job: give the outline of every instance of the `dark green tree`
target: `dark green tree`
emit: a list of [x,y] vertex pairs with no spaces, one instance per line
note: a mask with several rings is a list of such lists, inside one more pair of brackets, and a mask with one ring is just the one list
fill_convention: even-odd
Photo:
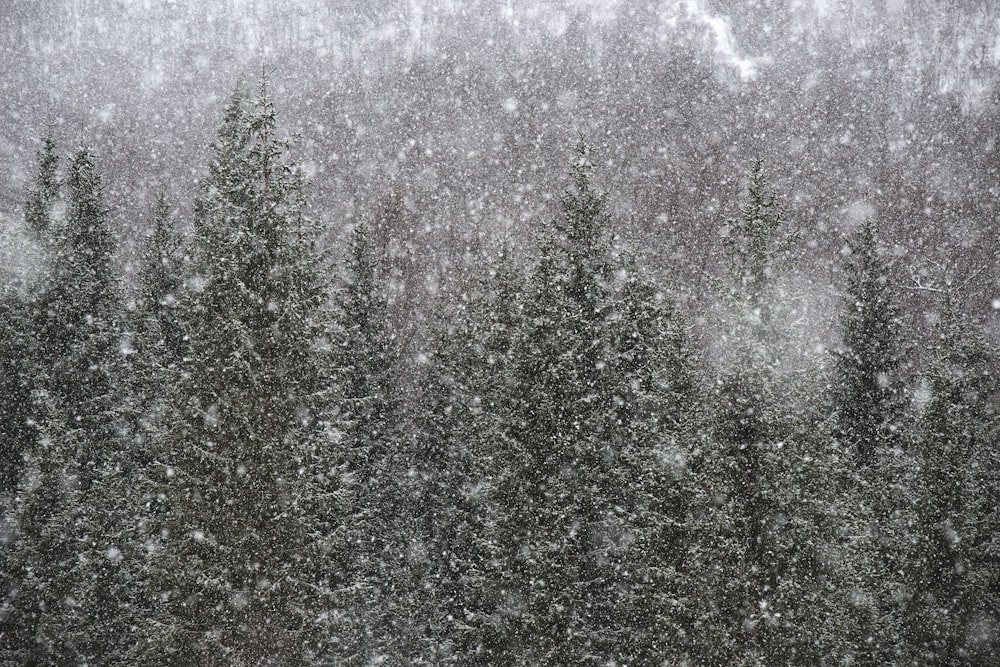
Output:
[[[95,440],[110,442],[115,433],[122,366],[121,352],[123,303],[114,261],[117,242],[111,230],[100,175],[93,156],[88,148],[80,146],[68,165],[66,183],[68,190],[66,223],[53,229],[53,270],[40,325],[36,330],[42,355],[40,373],[47,374],[45,386],[68,418]],[[87,466],[100,462],[90,452],[79,452],[81,464]]]
[[842,438],[855,452],[861,464],[871,463],[876,448],[898,445],[898,432],[902,409],[902,393],[896,375],[901,363],[901,349],[899,315],[892,293],[892,285],[885,260],[879,255],[873,222],[867,218],[849,244],[850,253],[845,263],[846,287],[840,319],[842,347],[837,354],[833,394]]
[[37,170],[32,188],[27,193],[24,210],[25,220],[28,230],[36,236],[36,240],[47,241],[53,221],[53,208],[58,199],[60,184],[58,176],[58,156],[56,152],[56,144],[51,125],[42,139],[42,145],[37,154]]
[[137,661],[149,664],[292,664],[326,653],[338,640],[338,624],[343,617],[334,592],[348,587],[342,535],[348,498],[344,490],[340,431],[334,422],[330,381],[332,372],[324,256],[317,244],[318,228],[304,215],[299,172],[276,133],[276,116],[263,79],[256,99],[249,103],[238,86],[229,101],[196,211],[191,268],[180,310],[189,345],[163,439],[156,446],[152,477],[161,483],[162,513],[151,522],[157,542],[150,567],[151,588],[162,600],[145,630],[148,641],[137,646]]
[[787,359],[796,341],[792,322],[795,300],[784,278],[792,263],[796,232],[789,230],[784,208],[757,160],[750,168],[745,202],[738,217],[727,221],[723,238],[727,275],[720,281],[722,325],[717,344],[720,358],[709,397],[708,426],[692,466],[696,499],[692,513],[688,598],[691,602],[691,656],[696,663],[744,665],[814,663],[840,660],[837,635],[826,631],[843,606],[832,594],[843,577],[836,561],[825,556],[841,532],[835,483],[840,453],[829,445],[829,421],[810,408],[809,394],[818,383],[809,368],[798,368]]
[[[10,633],[19,643],[5,645],[5,650],[32,663],[118,661],[132,641],[131,584],[137,574],[137,563],[124,555],[135,552],[136,534],[129,529],[138,506],[132,493],[131,471],[122,402],[121,295],[113,264],[116,241],[110,229],[99,171],[88,148],[80,147],[69,162],[66,181],[68,205],[65,221],[56,221],[47,229],[52,256],[50,276],[39,299],[35,332],[37,344],[32,371],[39,438],[25,455],[32,473],[22,480],[16,508],[20,536],[7,570],[22,573],[9,615],[16,629]],[[53,554],[46,553],[55,534],[66,540]],[[59,582],[55,599],[46,589],[48,581]],[[50,513],[42,508],[51,502]]]
[[184,278],[183,251],[181,240],[176,230],[170,206],[163,192],[157,196],[153,211],[153,230],[148,242],[140,265],[133,321],[135,353],[154,366],[169,368],[179,363],[185,351],[184,336],[178,312],[179,300]]
[[775,322],[775,308],[780,305],[776,298],[776,290],[781,285],[780,276],[794,261],[792,252],[799,234],[787,226],[785,207],[767,177],[762,159],[758,158],[752,164],[747,174],[746,201],[740,209],[738,216],[728,219],[724,225],[722,239],[728,268],[727,297],[738,301],[754,336],[759,339],[769,334],[770,328],[780,323]]
[[402,413],[396,393],[396,344],[390,326],[379,258],[371,239],[369,225],[363,222],[354,225],[349,244],[344,275],[337,294],[334,362],[339,394],[340,419],[344,429],[342,442],[354,501],[348,536],[354,597],[349,603],[354,611],[351,631],[345,634],[334,658],[353,664],[365,664],[385,652],[400,656],[400,620],[407,615],[408,584],[404,575],[406,546],[397,538],[408,529],[403,517],[408,509],[401,500],[402,482],[407,470],[402,449]]
[[3,399],[0,403],[0,468],[0,507],[5,507],[14,494],[21,474],[23,456],[33,442],[36,434],[33,425],[30,366],[28,358],[31,340],[31,318],[26,299],[6,286],[0,286],[0,395]]
[[875,223],[867,218],[848,243],[849,253],[844,264],[846,282],[839,322],[841,346],[836,352],[830,394],[834,429],[831,435],[855,461],[855,471],[846,475],[843,497],[851,500],[850,522],[851,551],[843,563],[853,566],[854,585],[862,602],[854,605],[857,635],[849,641],[860,659],[875,663],[900,659],[902,619],[898,602],[904,583],[899,573],[905,565],[909,530],[907,525],[913,518],[912,461],[898,449],[905,442],[901,427],[904,394],[897,376],[903,362],[899,318],[888,262],[879,254]]
[[[5,283],[0,289],[0,395],[6,397],[0,406],[0,433],[4,434],[0,449],[0,498],[13,496],[21,472],[22,458],[36,437],[32,407],[31,391],[38,386],[35,377],[35,365],[46,365],[37,356],[38,339],[35,334],[37,321],[46,310],[44,270],[38,272],[40,279],[32,284],[23,284],[4,270]],[[28,233],[25,240],[36,252],[46,250],[50,241],[53,210],[59,198],[58,160],[54,138],[50,127],[37,154],[37,169],[32,188],[27,192],[24,208],[25,227]],[[50,259],[45,252],[34,260],[47,269]],[[32,254],[29,248],[15,248],[19,254]]]
[[87,661],[86,636],[90,624],[85,615],[82,585],[85,580],[85,561],[80,557],[91,551],[83,540],[79,468],[76,462],[77,438],[69,437],[63,417],[49,413],[52,404],[39,392],[37,403],[46,405],[46,415],[40,418],[38,440],[26,455],[26,468],[15,505],[14,522],[18,529],[17,540],[4,549],[4,572],[13,581],[4,608],[6,618],[0,638],[0,657],[5,663],[31,665],[60,664],[79,664]]
[[[684,444],[671,441],[671,433],[682,409],[672,402],[674,391],[686,385],[679,333],[668,303],[657,304],[656,291],[637,277],[633,264],[616,248],[605,196],[593,189],[588,150],[580,143],[570,170],[571,184],[560,199],[560,212],[545,229],[538,260],[526,280],[505,390],[508,429],[495,443],[496,549],[500,572],[498,606],[493,614],[493,650],[502,659],[535,664],[583,664],[653,660],[655,639],[636,629],[631,620],[656,616],[655,587],[645,556],[650,556],[662,573],[669,558],[665,523],[679,520],[685,509],[662,496],[666,504],[657,506],[652,496],[684,469]],[[662,486],[656,491],[642,485],[652,479]]]
[[996,469],[980,469],[981,464],[990,462],[989,451],[995,444],[997,417],[994,403],[998,388],[995,371],[999,359],[996,352],[956,310],[950,290],[945,295],[939,324],[935,328],[929,367],[922,388],[926,398],[919,421],[915,451],[919,473],[916,486],[916,516],[906,568],[911,595],[906,615],[910,658],[915,664],[980,664],[997,647],[997,641],[982,629],[996,616],[991,597],[996,578],[995,535],[983,530],[992,523],[995,512],[979,500],[995,486]]

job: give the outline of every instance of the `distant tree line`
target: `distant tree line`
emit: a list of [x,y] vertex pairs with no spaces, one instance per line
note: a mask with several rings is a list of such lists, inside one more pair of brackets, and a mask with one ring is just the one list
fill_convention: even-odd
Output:
[[[0,540],[0,661],[5,664],[214,665],[561,665],[990,664],[1000,650],[1000,452],[997,448],[997,351],[956,308],[958,285],[937,288],[938,318],[920,356],[901,332],[900,282],[880,250],[874,221],[865,221],[848,241],[836,351],[802,357],[792,269],[802,251],[760,161],[750,165],[743,205],[721,228],[725,270],[709,278],[719,305],[691,314],[645,268],[637,252],[615,235],[608,198],[595,187],[589,148],[576,145],[556,214],[540,223],[532,250],[504,247],[468,291],[426,316],[428,348],[410,364],[387,308],[387,267],[369,221],[358,221],[340,260],[326,251],[318,224],[306,215],[303,177],[280,136],[266,81],[254,92],[238,86],[229,99],[185,239],[165,197],[152,210],[152,234],[132,290],[124,289],[100,174],[90,150],[80,146],[62,166],[54,136],[44,137],[24,209],[25,230],[47,261],[37,285],[4,284],[0,302],[0,475],[4,514]],[[718,340],[705,341],[691,323],[693,314],[707,319]]]

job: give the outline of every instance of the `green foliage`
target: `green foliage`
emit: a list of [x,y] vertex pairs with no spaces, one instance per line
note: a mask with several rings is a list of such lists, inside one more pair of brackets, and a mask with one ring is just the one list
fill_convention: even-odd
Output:
[[141,261],[138,279],[138,288],[135,300],[134,326],[136,339],[133,344],[142,359],[161,367],[170,367],[179,362],[185,351],[182,328],[178,312],[179,299],[184,277],[184,271],[181,241],[174,227],[173,215],[163,192],[158,195],[153,212],[153,230]]
[[44,141],[24,212],[32,243],[51,255],[35,292],[14,284],[0,286],[0,446],[5,514],[0,523],[0,662],[14,664],[455,664],[636,665],[901,664],[990,664],[997,652],[998,482],[995,348],[946,300],[905,428],[896,286],[878,254],[874,226],[866,221],[849,245],[839,351],[831,374],[788,357],[799,344],[788,278],[796,238],[758,160],[749,170],[746,202],[725,228],[716,339],[702,346],[678,304],[617,241],[607,195],[595,189],[590,150],[580,141],[554,218],[544,223],[534,255],[522,259],[510,247],[436,319],[414,360],[400,357],[382,280],[392,274],[364,223],[354,226],[339,282],[332,290],[320,227],[306,216],[300,172],[278,130],[264,80],[253,100],[237,86],[228,103],[194,212],[193,239],[183,245],[164,197],[155,206],[130,318],[124,316],[112,234],[96,160],[85,147],[74,152],[61,181],[51,133]]
[[[41,299],[40,322],[36,331],[39,348],[39,375],[45,377],[44,385],[61,406],[74,428],[80,426],[89,436],[108,442],[114,434],[117,418],[114,412],[118,402],[122,369],[121,340],[122,301],[118,280],[114,270],[115,238],[111,230],[101,180],[93,155],[86,147],[79,147],[70,161],[66,181],[68,193],[66,222],[52,228],[53,271],[46,292]],[[92,458],[92,453],[80,452],[81,461]]]
[[[66,181],[68,200],[66,219],[34,225],[40,241],[52,253],[50,274],[33,301],[35,316],[31,350],[32,421],[37,427],[37,437],[25,447],[26,470],[15,505],[18,539],[4,566],[7,573],[20,573],[12,603],[7,654],[34,664],[120,659],[129,643],[136,560],[124,556],[134,554],[135,535],[126,528],[137,507],[126,471],[134,470],[123,447],[123,363],[120,351],[122,303],[114,266],[115,240],[110,229],[99,171],[89,150],[81,146],[70,159]],[[50,215],[56,193],[41,187],[56,184],[49,173],[54,167],[54,147],[48,138],[41,159],[39,192],[29,199],[26,216]]]
[[26,227],[40,240],[47,240],[53,221],[53,209],[58,197],[60,185],[58,177],[58,157],[56,153],[56,144],[51,125],[42,140],[42,145],[37,154],[37,169],[32,190],[28,191],[24,208]]
[[861,464],[871,462],[875,449],[897,445],[902,393],[895,375],[901,364],[898,310],[894,302],[885,260],[878,255],[873,221],[867,219],[849,244],[850,252],[844,267],[847,281],[840,321],[843,349],[837,354],[833,396],[840,423],[840,434],[855,451]]
[[912,596],[907,611],[908,642],[915,663],[975,664],[974,658],[997,644],[978,628],[991,617],[990,602],[982,597],[982,578],[993,578],[992,536],[982,532],[983,522],[995,513],[985,510],[979,498],[995,484],[996,470],[981,470],[982,458],[993,447],[997,421],[994,403],[998,387],[994,372],[999,360],[994,348],[984,341],[955,311],[948,294],[932,348],[932,357],[922,389],[930,396],[922,409],[915,452],[920,470],[916,481],[917,519],[906,573]]
[[155,476],[162,483],[163,515],[158,521],[162,536],[152,563],[153,586],[163,600],[144,653],[197,664],[285,664],[322,651],[336,636],[329,627],[332,595],[342,575],[335,546],[345,499],[340,487],[340,434],[331,418],[328,381],[330,370],[323,258],[316,245],[316,227],[304,217],[300,178],[294,164],[284,160],[285,146],[276,136],[274,111],[263,80],[256,100],[249,105],[238,87],[227,106],[210,170],[197,205],[191,268],[181,310],[189,345],[163,441],[158,446]]
[[[528,275],[518,314],[516,335],[510,339],[509,381],[502,385],[507,397],[494,403],[505,406],[507,426],[494,441],[496,500],[501,509],[494,526],[500,576],[491,647],[498,655],[529,663],[586,664],[643,658],[661,640],[632,631],[634,618],[657,619],[662,601],[649,591],[654,567],[659,574],[673,566],[663,522],[677,521],[685,509],[669,484],[684,471],[684,446],[669,439],[682,418],[685,395],[691,388],[682,327],[676,323],[676,314],[616,251],[604,196],[593,189],[588,151],[581,142],[570,170],[571,185],[560,199],[560,215],[546,228],[537,264]],[[659,487],[641,489],[634,480],[655,480]]]
[[723,244],[728,261],[731,296],[739,300],[753,316],[755,322],[765,328],[773,325],[773,291],[779,280],[780,274],[793,260],[792,250],[798,239],[798,234],[787,229],[784,206],[768,181],[762,158],[757,158],[747,173],[747,200],[736,217],[727,220],[724,227]]
[[14,494],[22,471],[22,457],[37,436],[32,423],[32,401],[31,397],[32,371],[29,355],[31,350],[30,329],[30,311],[27,303],[17,295],[0,291],[0,395],[3,399],[0,403],[0,433],[4,434],[0,442],[0,507]]

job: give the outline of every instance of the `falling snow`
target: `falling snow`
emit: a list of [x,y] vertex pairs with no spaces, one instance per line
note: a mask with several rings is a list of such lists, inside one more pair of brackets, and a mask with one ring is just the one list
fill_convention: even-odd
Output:
[[1000,110],[1000,17],[993,2],[650,0],[134,0],[130,2],[9,2],[0,12],[0,429],[0,664],[592,665],[992,664],[1000,650],[996,540],[1000,499],[1000,259],[997,115]]

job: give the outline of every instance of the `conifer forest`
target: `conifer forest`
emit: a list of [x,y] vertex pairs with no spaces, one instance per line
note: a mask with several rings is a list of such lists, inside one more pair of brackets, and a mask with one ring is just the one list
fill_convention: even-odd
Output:
[[1000,665],[1000,7],[990,0],[0,0],[0,563],[0,665],[229,666],[411,665],[558,666]]

